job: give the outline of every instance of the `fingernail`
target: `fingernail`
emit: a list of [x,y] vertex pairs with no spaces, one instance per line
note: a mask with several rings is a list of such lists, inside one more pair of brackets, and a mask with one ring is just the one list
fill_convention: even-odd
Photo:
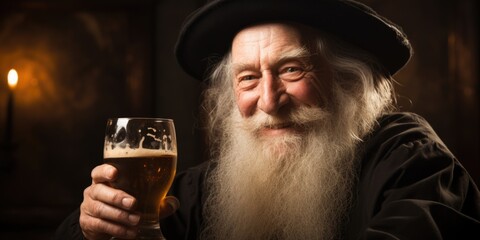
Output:
[[111,180],[114,180],[116,172],[116,169],[113,167],[109,167],[106,171],[107,178]]
[[134,199],[130,198],[123,198],[122,201],[122,205],[127,208],[131,208],[134,202]]
[[177,210],[178,209],[180,204],[179,203],[177,200],[169,200],[171,201],[167,201],[167,202],[169,205],[173,210]]
[[139,215],[131,214],[128,217],[128,219],[132,225],[134,225],[138,224],[139,220],[140,220],[140,216]]

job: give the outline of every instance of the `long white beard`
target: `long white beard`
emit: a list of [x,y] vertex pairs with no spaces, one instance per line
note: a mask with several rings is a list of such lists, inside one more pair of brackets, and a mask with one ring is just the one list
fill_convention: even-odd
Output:
[[[256,116],[251,119],[243,119],[237,110],[233,110],[227,122],[227,130],[228,139],[220,146],[218,164],[209,179],[211,194],[208,199],[204,211],[206,217],[205,228],[201,238],[208,239],[332,239],[337,238],[351,204],[352,188],[355,183],[356,155],[359,138],[366,134],[372,127],[377,114],[361,110],[366,108],[357,106],[358,102],[346,94],[338,94],[340,107],[328,112],[319,108],[298,108],[283,119],[272,119],[265,115]],[[289,134],[279,138],[261,137],[255,133],[259,123],[279,121],[289,120],[300,124],[307,131]]]

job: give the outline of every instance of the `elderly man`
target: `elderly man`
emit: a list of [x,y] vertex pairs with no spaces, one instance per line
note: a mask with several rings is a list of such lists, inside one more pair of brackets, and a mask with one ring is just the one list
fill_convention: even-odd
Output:
[[[183,27],[176,48],[176,55],[181,66],[194,77],[208,81],[203,107],[205,111],[210,142],[211,160],[177,175],[170,197],[162,201],[162,230],[168,239],[462,239],[467,232],[478,236],[480,225],[480,193],[468,173],[437,136],[425,120],[415,114],[394,112],[393,75],[409,61],[411,48],[406,37],[399,28],[367,7],[353,1],[285,0],[215,0],[192,14]],[[118,170],[109,165],[101,165],[92,171],[93,184],[86,189],[80,210],[71,215],[57,231],[57,237],[64,239],[104,239],[108,235],[127,239],[134,238],[139,217],[133,209],[135,198],[108,185],[114,180]]]

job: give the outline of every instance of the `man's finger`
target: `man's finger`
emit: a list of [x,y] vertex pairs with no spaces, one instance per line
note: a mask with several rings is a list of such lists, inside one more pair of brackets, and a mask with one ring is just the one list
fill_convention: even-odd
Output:
[[172,196],[167,196],[162,200],[161,205],[160,217],[161,219],[167,217],[171,215],[180,207],[180,203],[178,199]]
[[111,165],[107,164],[103,164],[94,168],[91,173],[92,181],[92,183],[98,183],[109,182],[115,180],[116,177],[118,172],[116,168]]
[[87,238],[91,238],[93,239],[101,237],[108,235],[113,236],[124,239],[132,239],[136,237],[137,231],[135,227],[128,227],[101,219],[92,217],[87,215],[82,215],[80,218],[80,225],[82,226],[82,230],[84,234]]
[[90,198],[95,201],[100,201],[119,208],[126,210],[132,210],[135,208],[136,200],[134,197],[125,192],[100,183],[101,184],[94,184],[85,190],[84,198]]
[[84,210],[84,213],[90,216],[94,217],[108,220],[114,222],[120,223],[131,226],[136,226],[140,219],[140,215],[124,210],[120,209],[98,201],[96,201],[91,203],[89,207]]

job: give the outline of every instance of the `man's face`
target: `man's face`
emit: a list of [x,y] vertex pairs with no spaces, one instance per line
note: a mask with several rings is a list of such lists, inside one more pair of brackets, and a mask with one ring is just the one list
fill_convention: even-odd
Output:
[[234,80],[233,82],[236,100],[239,111],[243,118],[247,119],[259,115],[267,115],[277,120],[265,125],[257,132],[263,137],[284,135],[289,133],[302,131],[291,122],[283,121],[283,117],[296,108],[301,106],[314,107],[322,107],[325,103],[329,90],[325,90],[330,85],[332,76],[331,72],[321,60],[312,61],[312,57],[305,47],[305,41],[301,38],[309,35],[292,26],[285,24],[274,23],[254,26],[245,29],[238,33],[232,42],[232,64]]

